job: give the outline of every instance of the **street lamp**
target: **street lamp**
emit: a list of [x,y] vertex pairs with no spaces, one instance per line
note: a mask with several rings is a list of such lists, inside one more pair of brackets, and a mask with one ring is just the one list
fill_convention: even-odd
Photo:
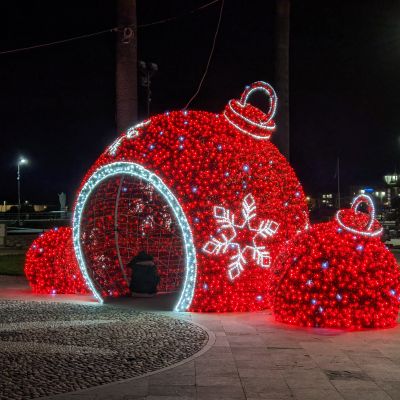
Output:
[[141,80],[141,85],[146,88],[147,94],[147,117],[151,116],[150,115],[151,92],[151,79],[153,76],[158,70],[158,65],[154,63],[151,62],[139,61],[139,68],[142,75]]
[[28,160],[22,157],[20,157],[17,164],[17,177],[18,197],[18,225],[21,225],[20,212],[21,214],[21,200],[20,177],[20,167],[28,163]]

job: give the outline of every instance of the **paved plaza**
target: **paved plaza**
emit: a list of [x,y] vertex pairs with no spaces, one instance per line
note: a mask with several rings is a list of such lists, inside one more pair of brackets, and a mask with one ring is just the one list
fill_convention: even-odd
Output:
[[[281,400],[286,399],[323,400],[340,399],[375,400],[400,398],[400,326],[393,329],[351,332],[323,329],[302,329],[276,323],[270,312],[225,314],[199,314],[164,312],[137,312],[131,309],[128,302],[106,306],[99,306],[82,296],[78,305],[77,298],[56,297],[61,303],[54,303],[51,296],[42,296],[39,303],[32,297],[26,302],[10,300],[11,293],[18,293],[10,288],[7,300],[2,300],[0,340],[2,363],[2,385],[18,375],[18,388],[3,394],[1,398],[8,399],[39,397],[62,400],[67,399],[116,399],[178,400],[193,399],[262,399]],[[39,384],[47,379],[52,382],[54,391],[59,390],[65,394],[52,395],[45,389],[39,390]]]
[[196,325],[187,322],[181,319],[168,317],[159,313],[137,312],[131,309],[106,305],[33,302],[2,300],[0,304],[0,363],[2,367],[0,383],[0,399],[26,399],[79,390],[133,377],[164,368],[188,358],[203,348],[210,341],[207,332]]
[[188,319],[204,325],[215,334],[215,342],[211,348],[200,356],[180,366],[150,376],[64,396],[58,396],[53,399],[120,399],[175,400],[194,399],[203,400],[226,399],[260,399],[281,400],[288,399],[311,400],[337,400],[341,399],[374,400],[400,399],[400,328],[374,331],[348,332],[320,329],[305,329],[293,328],[275,323],[270,312],[253,313],[215,315],[197,314],[187,315]]

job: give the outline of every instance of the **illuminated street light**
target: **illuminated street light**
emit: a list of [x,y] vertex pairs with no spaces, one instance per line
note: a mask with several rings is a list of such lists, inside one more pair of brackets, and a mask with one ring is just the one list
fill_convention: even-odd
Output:
[[21,181],[20,168],[22,165],[26,165],[28,162],[28,160],[23,157],[20,157],[17,164],[17,177],[18,197],[18,225],[21,225],[20,212],[21,214],[21,192],[20,183]]

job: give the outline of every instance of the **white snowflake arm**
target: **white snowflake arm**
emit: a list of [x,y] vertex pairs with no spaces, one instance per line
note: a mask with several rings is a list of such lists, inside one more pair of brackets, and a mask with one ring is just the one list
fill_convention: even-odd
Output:
[[214,209],[214,216],[216,220],[217,224],[219,224],[221,229],[230,229],[234,230],[235,224],[235,218],[234,214],[231,214],[230,211],[220,206],[215,206]]
[[263,268],[270,268],[271,266],[271,259],[270,252],[266,250],[265,251],[265,246],[256,246],[252,248],[253,254],[253,259],[256,263],[258,265]]
[[242,207],[242,215],[244,219],[244,224],[245,224],[251,220],[256,216],[256,208],[255,201],[254,197],[250,194],[247,194],[243,200]]
[[229,264],[228,269],[228,275],[231,280],[237,279],[236,278],[240,275],[243,270],[243,265],[247,263],[242,253],[238,247],[238,251],[237,254],[231,257],[232,263]]
[[118,149],[125,136],[121,136],[118,138],[109,146],[108,151],[110,155],[115,156]]
[[271,236],[275,235],[278,230],[280,224],[274,221],[270,220],[264,221],[265,220],[261,221],[258,230],[257,228],[258,236],[259,234],[262,238],[266,238],[268,236],[272,237]]
[[203,247],[202,250],[207,253],[210,254],[215,254],[217,255],[221,253],[226,253],[226,252],[231,244],[231,241],[233,238],[228,239],[225,234],[221,234],[221,237],[222,241],[214,237],[211,237],[211,240],[206,243]]

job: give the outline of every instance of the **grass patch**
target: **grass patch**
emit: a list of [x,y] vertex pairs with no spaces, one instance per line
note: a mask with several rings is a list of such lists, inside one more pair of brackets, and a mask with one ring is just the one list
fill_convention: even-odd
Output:
[[15,255],[8,255],[0,256],[0,275],[24,275],[24,273],[23,268],[24,270],[25,255],[23,254],[19,254]]

